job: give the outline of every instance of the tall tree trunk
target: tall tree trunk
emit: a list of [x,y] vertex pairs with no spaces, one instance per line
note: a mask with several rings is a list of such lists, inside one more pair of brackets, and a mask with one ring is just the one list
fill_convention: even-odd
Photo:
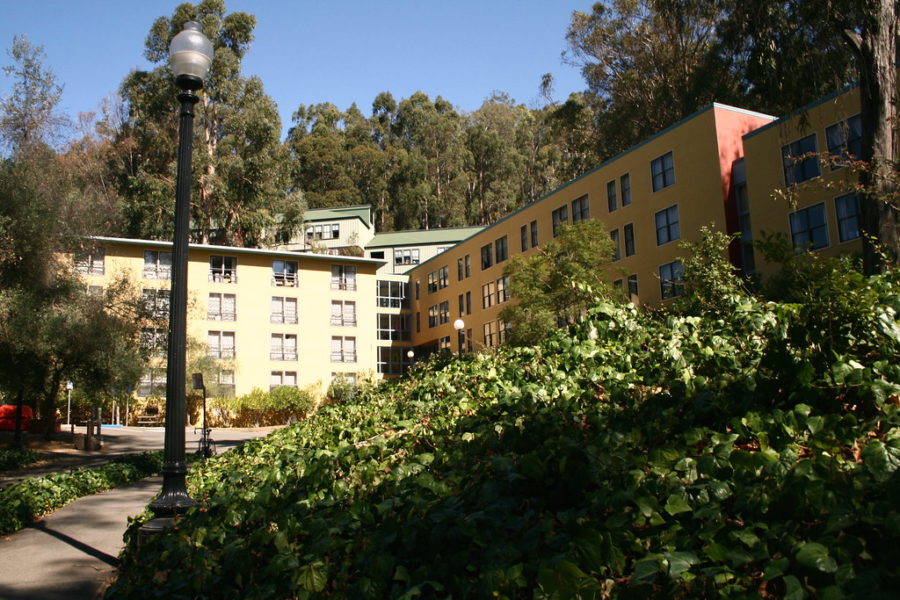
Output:
[[894,137],[895,118],[896,68],[895,64],[897,27],[896,5],[894,0],[865,0],[863,6],[865,21],[859,33],[848,31],[844,34],[857,56],[860,84],[862,135],[862,159],[870,165],[861,174],[862,192],[860,200],[864,271],[867,275],[877,273],[885,268],[880,251],[884,252],[888,261],[896,265],[900,257],[899,216],[894,196],[897,186],[890,172],[894,169],[895,152]]

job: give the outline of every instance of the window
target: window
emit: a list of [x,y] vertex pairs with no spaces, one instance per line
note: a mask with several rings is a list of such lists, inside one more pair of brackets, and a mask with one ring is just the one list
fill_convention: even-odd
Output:
[[439,254],[449,249],[452,246],[440,246],[436,248],[436,254]]
[[447,324],[450,320],[450,316],[449,301],[445,301],[440,303],[439,308],[438,320],[439,324]]
[[394,249],[394,261],[395,265],[412,265],[419,264],[420,260],[420,253],[419,249]]
[[495,241],[495,251],[496,265],[508,259],[508,241],[507,236],[503,236]]
[[409,305],[408,290],[408,283],[397,281],[379,280],[377,283],[377,306],[381,307],[396,308],[407,308]]
[[209,257],[209,281],[220,283],[237,283],[236,272],[237,258],[228,256],[218,256],[214,255]]
[[679,218],[677,204],[656,213],[655,217],[657,240],[658,246],[680,238]]
[[407,355],[409,348],[399,347],[378,347],[377,364],[377,372],[384,374],[399,375],[405,373],[410,366],[411,360]]
[[584,195],[572,202],[572,220],[573,224],[590,218],[590,214],[588,196]]
[[481,248],[481,269],[484,270],[492,266],[493,262],[492,261],[493,257],[491,244],[487,244]]
[[297,387],[297,371],[272,371],[270,375],[270,390],[280,387]]
[[674,184],[675,180],[674,163],[673,154],[671,151],[651,161],[652,188],[654,192],[658,191]]
[[472,312],[471,291],[467,291],[465,295],[466,309],[466,314],[471,314]]
[[659,266],[659,273],[662,299],[672,298],[683,294],[683,287],[681,283],[683,272],[682,262],[678,260]]
[[508,338],[509,331],[511,328],[510,323],[502,321],[498,321],[498,333],[497,337],[499,345],[506,342]]
[[489,308],[493,305],[495,297],[496,289],[496,283],[492,281],[482,286],[483,305],[482,305],[483,309]]
[[551,212],[552,214],[552,227],[553,237],[557,237],[559,235],[561,227],[568,224],[568,213],[567,206],[563,206]]
[[356,310],[356,303],[352,301],[333,300],[331,304],[331,316],[330,325],[335,326],[354,327],[357,325]]
[[457,259],[457,279],[458,281],[462,281],[464,277],[463,274],[463,258],[461,257]]
[[420,321],[420,312],[416,312],[415,314],[416,332],[416,333],[420,333],[421,332]]
[[341,290],[354,291],[357,289],[356,280],[357,269],[355,266],[341,265],[332,265],[331,289],[336,290]]
[[829,155],[834,159],[833,170],[845,165],[847,160],[854,159],[860,159],[862,152],[862,139],[861,116],[857,114],[848,119],[826,128],[826,141]]
[[627,257],[631,256],[635,254],[635,248],[634,231],[633,224],[626,224],[623,229],[624,238],[625,256]]
[[790,227],[793,246],[803,250],[815,250],[829,246],[824,202],[809,207],[790,214]]
[[166,355],[167,349],[167,328],[151,327],[141,328],[141,347],[148,352],[150,356],[157,357],[162,357]]
[[408,341],[410,338],[409,315],[404,315],[379,313],[377,317],[378,321],[377,339],[381,340],[400,341]]
[[818,152],[815,133],[782,147],[782,160],[786,186],[795,185],[820,175],[819,162],[816,153]]
[[631,194],[630,175],[626,173],[620,177],[620,182],[621,204],[623,207],[631,204]]
[[428,327],[431,328],[437,326],[438,310],[438,305],[434,305],[429,307],[428,314]]
[[638,281],[636,273],[628,276],[627,282],[628,288],[628,292],[630,295],[637,296],[638,294]]
[[76,274],[95,276],[100,276],[104,274],[105,268],[105,251],[101,247],[88,252],[75,255],[74,260],[74,270]]
[[144,373],[141,377],[137,391],[137,396],[142,398],[153,397],[165,397],[166,391],[166,383],[167,381],[165,368],[153,368]]
[[508,276],[504,276],[496,281],[496,303],[499,304],[503,303],[509,300],[510,297],[508,289]]
[[297,354],[297,334],[283,334],[277,333],[271,335],[270,342],[270,360],[283,361],[296,361],[298,357]]
[[498,329],[498,321],[491,321],[483,324],[483,335],[484,345],[487,347],[492,347],[499,344]]
[[297,298],[275,296],[271,298],[271,311],[270,320],[272,323],[285,324],[296,324],[298,321]]
[[172,252],[151,251],[144,251],[143,279],[161,279],[166,280],[171,279],[172,267]]
[[621,259],[619,233],[619,229],[615,229],[609,232],[610,238],[613,243],[614,247],[612,259],[613,261],[617,261]]
[[470,277],[471,271],[471,266],[470,255],[466,255],[464,258],[464,262],[465,276],[466,278]]
[[735,184],[735,195],[737,203],[738,225],[740,233],[741,264],[744,274],[751,274],[755,272],[755,260],[752,243],[752,228],[749,204],[748,192],[746,180]]
[[336,336],[331,338],[331,362],[353,363],[357,362],[356,347],[356,337],[346,337]]
[[208,348],[208,356],[218,359],[233,359],[235,356],[235,332],[213,331],[209,331],[207,340]]
[[357,374],[352,372],[340,372],[342,373],[331,372],[331,378],[332,382],[339,381],[351,386],[357,386]]
[[168,319],[170,307],[170,291],[166,289],[142,289],[142,302],[144,311],[153,319]]
[[608,211],[611,212],[615,211],[617,208],[616,183],[615,180],[607,182],[607,189]]
[[465,310],[465,298],[463,294],[459,294],[458,299],[458,312],[460,316],[466,315]]
[[858,196],[855,194],[847,194],[835,198],[835,211],[837,216],[837,220],[839,236],[841,242],[853,240],[860,237],[859,228],[859,223],[860,213]]
[[415,283],[415,300],[419,300],[420,296],[420,281],[416,280]]
[[374,259],[384,259],[385,257],[385,252],[383,251],[371,251],[370,253],[370,257]]
[[449,271],[447,265],[439,269],[428,274],[428,287],[427,289],[429,294],[433,293],[440,289],[446,288],[449,284]]
[[306,230],[307,241],[317,240],[338,239],[340,236],[340,223],[334,223],[332,224],[320,224],[308,226]]
[[443,353],[450,353],[451,351],[450,340],[450,336],[444,336],[439,339],[439,351]]
[[215,321],[236,321],[236,294],[209,293],[208,300],[207,319]]
[[537,220],[530,222],[531,247],[533,248],[538,246],[538,233]]
[[618,290],[622,290],[624,287],[624,280],[621,278],[619,278],[613,281],[613,287]]
[[529,249],[528,242],[529,242],[528,235],[528,226],[523,224],[520,228],[520,243],[521,251],[524,252]]
[[213,384],[215,387],[217,397],[234,397],[235,391],[234,370],[219,370],[213,377]]
[[298,279],[297,280],[298,263],[294,261],[273,260],[273,265],[272,284],[277,286],[296,287]]

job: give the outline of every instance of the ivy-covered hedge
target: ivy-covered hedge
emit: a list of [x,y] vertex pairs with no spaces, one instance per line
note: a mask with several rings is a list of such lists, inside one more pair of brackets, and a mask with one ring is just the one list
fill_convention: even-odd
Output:
[[111,462],[99,467],[88,469],[77,469],[67,473],[56,473],[41,477],[33,477],[0,489],[0,535],[17,531],[36,519],[81,497],[113,488],[160,472],[162,465],[162,451],[115,457]]
[[118,581],[108,591],[107,598],[517,598],[889,598],[900,588],[900,285],[890,275],[848,283],[851,311],[830,314],[812,305],[767,303],[725,287],[691,314],[643,313],[633,307],[601,302],[577,325],[535,348],[509,349],[421,366],[409,378],[386,384],[345,403],[324,407],[306,421],[193,468],[190,478],[193,495],[203,501],[173,531],[125,551]]
[[10,449],[0,448],[0,472],[10,470],[17,469],[39,461],[41,457],[39,453],[28,449]]

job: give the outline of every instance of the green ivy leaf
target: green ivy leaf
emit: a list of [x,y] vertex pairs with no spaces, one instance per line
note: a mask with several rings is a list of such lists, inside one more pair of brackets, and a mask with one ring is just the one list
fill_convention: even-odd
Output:
[[299,572],[299,584],[306,590],[312,592],[320,592],[324,590],[327,583],[327,570],[323,562],[319,561],[301,566]]
[[796,560],[801,564],[807,567],[826,573],[834,573],[837,569],[837,565],[835,560],[829,556],[827,547],[821,544],[814,542],[807,542],[801,546],[796,555]]
[[685,512],[689,512],[693,509],[682,496],[675,494],[671,494],[668,498],[665,507],[666,512],[673,516]]

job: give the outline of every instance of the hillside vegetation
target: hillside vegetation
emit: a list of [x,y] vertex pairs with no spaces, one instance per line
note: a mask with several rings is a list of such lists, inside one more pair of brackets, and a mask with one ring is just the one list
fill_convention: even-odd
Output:
[[900,360],[900,289],[894,273],[867,279],[851,272],[823,269],[816,288],[800,289],[801,303],[763,302],[738,290],[726,277],[697,284],[681,312],[644,313],[632,306],[599,301],[581,321],[535,347],[509,348],[421,365],[407,378],[367,391],[351,403],[323,408],[310,419],[192,469],[193,494],[203,502],[170,533],[127,551],[109,598],[699,598],[888,598],[900,588]]

